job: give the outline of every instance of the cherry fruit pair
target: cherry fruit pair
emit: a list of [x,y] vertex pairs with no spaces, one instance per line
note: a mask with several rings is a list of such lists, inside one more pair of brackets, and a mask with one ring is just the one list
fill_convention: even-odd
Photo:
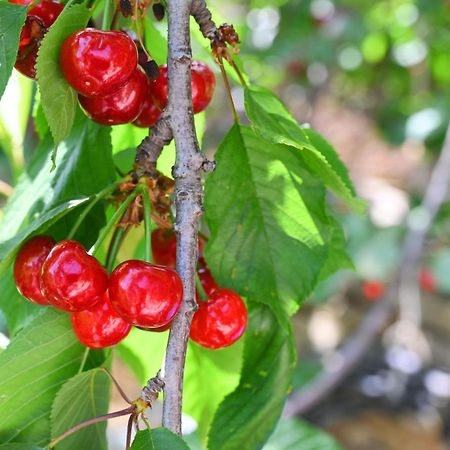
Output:
[[18,253],[14,266],[14,278],[19,292],[31,301],[41,305],[51,305],[61,310],[70,312],[74,332],[85,345],[96,348],[115,345],[127,335],[133,325],[149,328],[159,328],[169,324],[180,307],[182,299],[182,284],[176,272],[171,269],[156,266],[140,261],[126,261],[118,266],[109,277],[105,270],[96,259],[88,254],[78,242],[68,240],[57,243],[49,236],[36,236],[25,243]]
[[[199,237],[199,256],[197,273],[203,289],[208,298],[204,302],[197,296],[199,308],[194,315],[190,332],[190,338],[195,342],[207,348],[218,349],[231,345],[241,337],[245,330],[247,322],[247,312],[245,304],[240,296],[232,290],[220,288],[214,279],[202,255],[204,241]],[[176,234],[171,230],[159,228],[152,232],[151,238],[153,258],[156,263],[170,267],[175,267],[176,261]]]
[[[41,42],[48,29],[55,21],[64,8],[64,4],[53,0],[43,0],[31,8],[27,13],[26,20],[21,32],[18,52],[15,65],[15,68],[24,75],[33,79],[37,76],[35,67],[36,63],[37,55]],[[26,5],[32,2],[27,0],[9,0],[13,3]]]

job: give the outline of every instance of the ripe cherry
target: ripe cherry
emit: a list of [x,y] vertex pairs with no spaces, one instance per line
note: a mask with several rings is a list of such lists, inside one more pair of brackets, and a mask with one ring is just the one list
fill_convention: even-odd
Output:
[[[193,61],[191,66],[192,80],[192,92],[193,112],[198,113],[202,111],[207,107],[211,100],[214,92],[215,84],[215,76],[211,69],[204,63],[200,61]],[[162,109],[164,109],[168,101],[168,72],[167,65],[160,66],[160,73],[158,78],[151,83],[151,92],[156,104]]]
[[28,11],[26,21],[21,32],[18,53],[15,65],[15,68],[24,75],[34,79],[36,75],[35,67],[38,50],[42,39],[50,26],[52,25],[64,8],[64,4],[53,0],[43,0]]
[[151,83],[148,79],[147,84],[147,89],[145,98],[142,106],[142,110],[136,120],[134,120],[133,124],[139,127],[146,128],[152,127],[157,122],[161,115],[161,111],[156,105],[150,93],[150,88],[149,84]]
[[48,306],[49,302],[43,294],[40,287],[40,277],[43,264],[48,255],[56,242],[49,236],[40,235],[32,238],[25,243],[18,252],[14,265],[14,278],[17,288],[22,295],[29,300],[35,303]]
[[419,278],[419,282],[422,289],[429,292],[434,292],[436,289],[436,280],[432,272],[425,268],[420,271]]
[[67,311],[78,311],[94,307],[101,299],[108,287],[108,276],[105,270],[95,258],[87,254],[82,245],[76,241],[64,240],[55,245],[45,261],[42,269],[41,282],[41,288],[49,303],[59,309]]
[[102,348],[115,345],[125,338],[131,330],[132,326],[119,316],[113,309],[110,303],[108,291],[103,294],[102,300],[90,309],[72,313],[71,316],[71,321],[74,332],[80,341],[85,345],[92,348]]
[[145,331],[158,332],[163,332],[169,330],[171,326],[172,322],[173,321],[169,321],[168,323],[160,327],[149,328],[141,327],[137,327]]
[[42,0],[28,11],[27,16],[35,16],[41,19],[46,27],[49,28],[56,20],[61,13],[64,8],[64,4],[57,1],[49,0]]
[[231,345],[239,339],[245,330],[247,322],[247,310],[245,304],[239,295],[228,289],[219,289],[213,293],[207,301],[200,304],[198,309],[193,318],[190,334],[191,339],[197,343],[207,348],[214,349],[222,348]]
[[385,286],[382,282],[378,281],[370,280],[372,281],[364,281],[362,285],[362,289],[363,293],[367,300],[373,301],[377,300],[383,296],[385,290]]
[[111,93],[122,87],[135,71],[137,64],[137,49],[132,39],[122,32],[114,31],[104,31],[88,28],[72,34],[63,43],[60,54],[60,63],[61,69],[68,83],[83,96],[103,96]]
[[177,267],[176,266],[176,245],[177,241],[175,232],[170,229],[157,228],[151,232],[151,245],[152,249],[153,259],[156,264],[173,268]]
[[111,94],[100,97],[85,97],[79,94],[79,102],[89,117],[95,122],[106,125],[115,125],[129,123],[136,119],[141,112],[146,94],[147,84],[147,79],[141,68],[136,68],[131,77],[127,80],[123,86]]
[[116,312],[128,322],[139,327],[150,328],[162,327],[172,320],[181,305],[183,292],[181,279],[175,271],[169,268],[161,267],[137,260],[129,260],[120,264],[111,274],[109,292],[112,305]]

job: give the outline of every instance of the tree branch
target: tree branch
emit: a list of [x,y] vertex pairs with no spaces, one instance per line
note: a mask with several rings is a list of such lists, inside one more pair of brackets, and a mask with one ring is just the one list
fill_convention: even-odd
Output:
[[176,162],[173,172],[176,183],[175,191],[176,219],[175,230],[177,234],[177,270],[182,280],[184,292],[182,305],[172,324],[166,352],[164,376],[165,384],[163,410],[163,426],[178,434],[181,434],[181,412],[183,379],[187,345],[192,318],[196,309],[195,292],[195,275],[197,256],[197,237],[199,221],[202,211],[203,196],[201,178],[201,171],[204,165],[204,158],[198,146],[193,117],[191,87],[191,53],[189,24],[192,0],[168,0],[168,33],[169,55],[168,61],[169,93],[168,112],[176,146]]
[[212,42],[219,38],[219,31],[216,25],[212,19],[212,15],[207,6],[205,0],[192,0],[192,4],[191,13],[194,18],[198,24],[201,31],[204,37],[208,39]]
[[173,137],[170,122],[170,118],[166,109],[162,114],[158,121],[152,129],[152,133],[144,139],[138,147],[135,162],[135,171],[138,178],[144,175],[153,175],[156,170],[156,162],[164,146],[170,143]]
[[395,314],[396,310],[396,302],[399,295],[399,290],[414,278],[413,282],[417,282],[417,274],[426,236],[429,231],[440,208],[446,197],[450,180],[450,124],[449,124],[441,153],[432,171],[420,210],[422,217],[421,221],[408,220],[404,242],[402,248],[399,270],[384,298],[375,305],[366,316],[356,333],[336,352],[337,359],[342,362],[334,372],[324,372],[308,387],[294,394],[289,398],[284,411],[284,416],[289,417],[306,413],[318,404],[330,393],[339,386],[345,378],[363,358],[372,344]]

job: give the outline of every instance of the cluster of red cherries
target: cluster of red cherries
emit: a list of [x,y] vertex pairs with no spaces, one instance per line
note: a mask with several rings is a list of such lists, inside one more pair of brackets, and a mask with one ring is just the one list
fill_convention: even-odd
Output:
[[[104,31],[93,28],[87,28],[69,35],[62,45],[60,53],[60,68],[66,80],[77,92],[80,105],[88,116],[95,122],[106,125],[114,125],[132,123],[139,127],[152,127],[159,118],[168,101],[168,73],[166,65],[162,65],[156,71],[155,79],[150,78],[144,70],[148,61],[148,56],[143,48],[124,31]],[[31,78],[35,78],[36,74],[35,68],[37,53],[44,35],[64,8],[62,3],[52,0],[43,0],[28,11],[26,22],[21,32],[19,48],[15,66],[21,73]],[[194,114],[203,111],[211,101],[215,86],[215,76],[211,69],[202,61],[192,61],[192,97]],[[16,3],[28,4],[32,0],[9,0]]]
[[[14,264],[14,279],[19,292],[27,299],[37,304],[48,305],[70,313],[74,333],[83,344],[92,348],[103,348],[117,344],[127,336],[133,326],[150,331],[166,331],[182,304],[183,290],[181,279],[174,269],[176,238],[173,232],[158,229],[153,232],[152,248],[157,265],[138,260],[127,260],[118,265],[109,275],[96,258],[88,254],[80,243],[72,240],[64,240],[57,243],[49,236],[37,235],[26,242],[19,251]],[[199,308],[194,317],[190,336],[196,342],[208,348],[215,349],[233,344],[244,332],[247,320],[247,312],[243,300],[233,291],[218,288],[202,259],[199,275],[209,299],[203,302],[198,298]]]

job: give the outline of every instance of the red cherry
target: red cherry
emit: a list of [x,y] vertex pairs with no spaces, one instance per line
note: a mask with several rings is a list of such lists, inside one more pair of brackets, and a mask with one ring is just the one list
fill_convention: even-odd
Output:
[[219,289],[219,287],[212,275],[208,267],[204,266],[205,267],[199,267],[198,271],[198,275],[203,288],[205,292],[208,296],[210,296]]
[[174,268],[176,267],[176,245],[177,241],[175,232],[170,229],[166,229],[158,228],[151,232],[151,244],[153,257],[155,264],[169,267]]
[[436,280],[432,272],[426,269],[422,269],[420,272],[419,277],[419,282],[422,289],[429,292],[434,292],[436,289]]
[[37,4],[28,11],[27,16],[34,16],[38,17],[43,21],[44,25],[48,28],[53,24],[61,13],[64,8],[64,4],[57,1],[49,0],[43,0]]
[[71,316],[71,321],[74,332],[80,341],[85,345],[92,348],[102,348],[115,345],[125,338],[129,333],[132,327],[115,312],[110,303],[108,292],[107,290],[102,296],[102,300],[91,309],[72,313]]
[[163,332],[169,330],[171,326],[172,322],[173,321],[171,321],[166,324],[160,327],[149,328],[143,327],[137,327],[145,331],[158,332]]
[[157,122],[161,115],[161,111],[156,105],[150,93],[150,88],[149,86],[150,82],[148,79],[147,84],[147,89],[146,96],[143,103],[141,112],[133,124],[139,127],[146,128],[152,127]]
[[84,96],[103,96],[111,93],[122,87],[135,71],[137,64],[137,50],[133,41],[125,33],[116,31],[104,31],[88,28],[72,34],[63,43],[60,54],[60,63],[61,69],[68,83],[78,92]]
[[363,294],[366,298],[366,299],[371,301],[375,301],[382,297],[384,293],[385,289],[385,288],[384,284],[378,281],[372,281],[364,281],[362,285],[362,288]]
[[22,295],[29,300],[35,303],[43,305],[49,305],[48,301],[41,291],[40,284],[40,277],[43,264],[48,255],[56,242],[49,236],[40,235],[32,238],[25,243],[18,252],[14,265],[14,278],[17,288]]
[[165,325],[172,320],[181,305],[183,291],[181,279],[175,271],[169,268],[157,266],[138,260],[129,260],[120,264],[111,274],[109,291],[112,305],[118,314],[131,324],[146,328],[157,328]]
[[[202,111],[207,107],[211,100],[214,92],[215,84],[215,76],[211,69],[204,63],[200,61],[193,61],[191,66],[192,80],[192,90],[193,112],[198,113]],[[167,65],[160,66],[160,72],[159,77],[150,84],[151,88],[151,92],[156,104],[163,110],[167,104],[168,98],[168,72]]]
[[146,93],[147,78],[140,68],[136,68],[134,72],[124,85],[111,94],[100,97],[85,97],[79,94],[79,101],[88,116],[95,122],[106,125],[115,125],[128,123],[133,121],[140,114]]
[[64,8],[64,4],[56,1],[48,0],[43,0],[28,11],[26,21],[21,31],[18,54],[16,59],[15,68],[24,75],[33,79],[36,77],[36,72],[35,67],[38,50],[42,39],[48,29],[55,21]]
[[108,286],[108,276],[105,270],[95,258],[87,254],[82,245],[76,241],[64,240],[55,245],[45,261],[42,270],[41,287],[50,304],[61,310],[70,311],[79,311],[94,307],[101,299]]
[[198,309],[193,318],[190,334],[191,339],[197,343],[207,348],[214,349],[222,348],[230,345],[237,341],[242,335],[245,330],[247,319],[247,310],[244,302],[238,294],[228,289],[219,289],[211,295],[209,300],[200,304]]

